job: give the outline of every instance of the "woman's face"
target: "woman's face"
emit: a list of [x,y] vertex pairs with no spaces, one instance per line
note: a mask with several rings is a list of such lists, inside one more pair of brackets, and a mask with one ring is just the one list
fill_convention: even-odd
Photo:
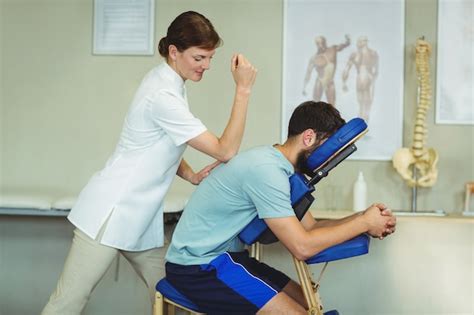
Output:
[[189,79],[195,82],[201,81],[204,71],[210,69],[210,63],[212,58],[215,53],[215,49],[209,50],[204,49],[196,47],[190,47],[182,52],[176,51],[170,51],[171,64],[170,64],[177,73],[181,76],[183,80]]

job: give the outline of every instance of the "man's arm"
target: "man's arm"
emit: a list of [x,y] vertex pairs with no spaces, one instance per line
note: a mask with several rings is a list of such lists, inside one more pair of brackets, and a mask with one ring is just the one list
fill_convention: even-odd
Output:
[[[363,215],[365,212],[357,212],[353,214],[340,219],[326,219],[318,220],[314,219],[313,215],[308,211],[302,219],[301,223],[307,231],[309,230],[321,227],[327,227],[339,225],[354,219],[359,216]],[[380,213],[384,216],[389,216],[393,218],[387,223],[385,232],[383,233],[386,235],[392,234],[395,231],[396,219],[393,215],[390,209],[389,209],[383,204],[380,203],[372,205],[379,208],[381,212]]]
[[323,221],[312,223],[308,212],[300,223],[296,217],[272,218],[263,219],[272,231],[290,252],[299,260],[305,260],[311,257],[325,249],[348,240],[366,232],[375,237],[383,237],[387,230],[386,226],[390,225],[394,218],[393,216],[383,215],[379,204],[369,207],[363,214],[355,214],[340,220],[327,220],[328,222]]
[[339,225],[349,221],[353,220],[357,217],[363,215],[363,212],[358,212],[343,218],[339,219],[329,219],[317,220],[313,228],[326,227]]

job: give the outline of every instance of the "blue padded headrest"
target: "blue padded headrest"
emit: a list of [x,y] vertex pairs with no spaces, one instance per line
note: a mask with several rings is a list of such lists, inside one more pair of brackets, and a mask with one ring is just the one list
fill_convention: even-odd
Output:
[[313,152],[307,160],[307,168],[313,171],[321,167],[329,158],[342,149],[351,143],[358,139],[356,137],[367,129],[367,125],[363,119],[359,118],[354,118],[345,124],[340,128],[333,134],[319,147]]

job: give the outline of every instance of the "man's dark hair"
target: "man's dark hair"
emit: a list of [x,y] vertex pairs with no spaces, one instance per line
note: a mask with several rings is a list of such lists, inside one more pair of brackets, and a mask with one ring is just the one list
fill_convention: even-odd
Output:
[[295,108],[289,122],[288,131],[288,138],[290,138],[300,134],[306,130],[311,129],[315,131],[317,135],[317,139],[321,140],[328,137],[340,128],[346,122],[340,115],[339,111],[332,105],[324,102],[306,101]]

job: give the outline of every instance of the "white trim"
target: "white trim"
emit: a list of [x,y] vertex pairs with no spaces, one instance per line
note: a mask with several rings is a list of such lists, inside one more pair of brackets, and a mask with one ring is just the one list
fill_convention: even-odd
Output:
[[239,266],[243,268],[247,274],[249,274],[251,277],[256,279],[264,284],[277,294],[280,293],[277,291],[269,285],[264,281],[250,273],[243,265],[234,261],[230,255],[226,252],[224,253],[228,256],[229,256],[230,259],[234,264]]

